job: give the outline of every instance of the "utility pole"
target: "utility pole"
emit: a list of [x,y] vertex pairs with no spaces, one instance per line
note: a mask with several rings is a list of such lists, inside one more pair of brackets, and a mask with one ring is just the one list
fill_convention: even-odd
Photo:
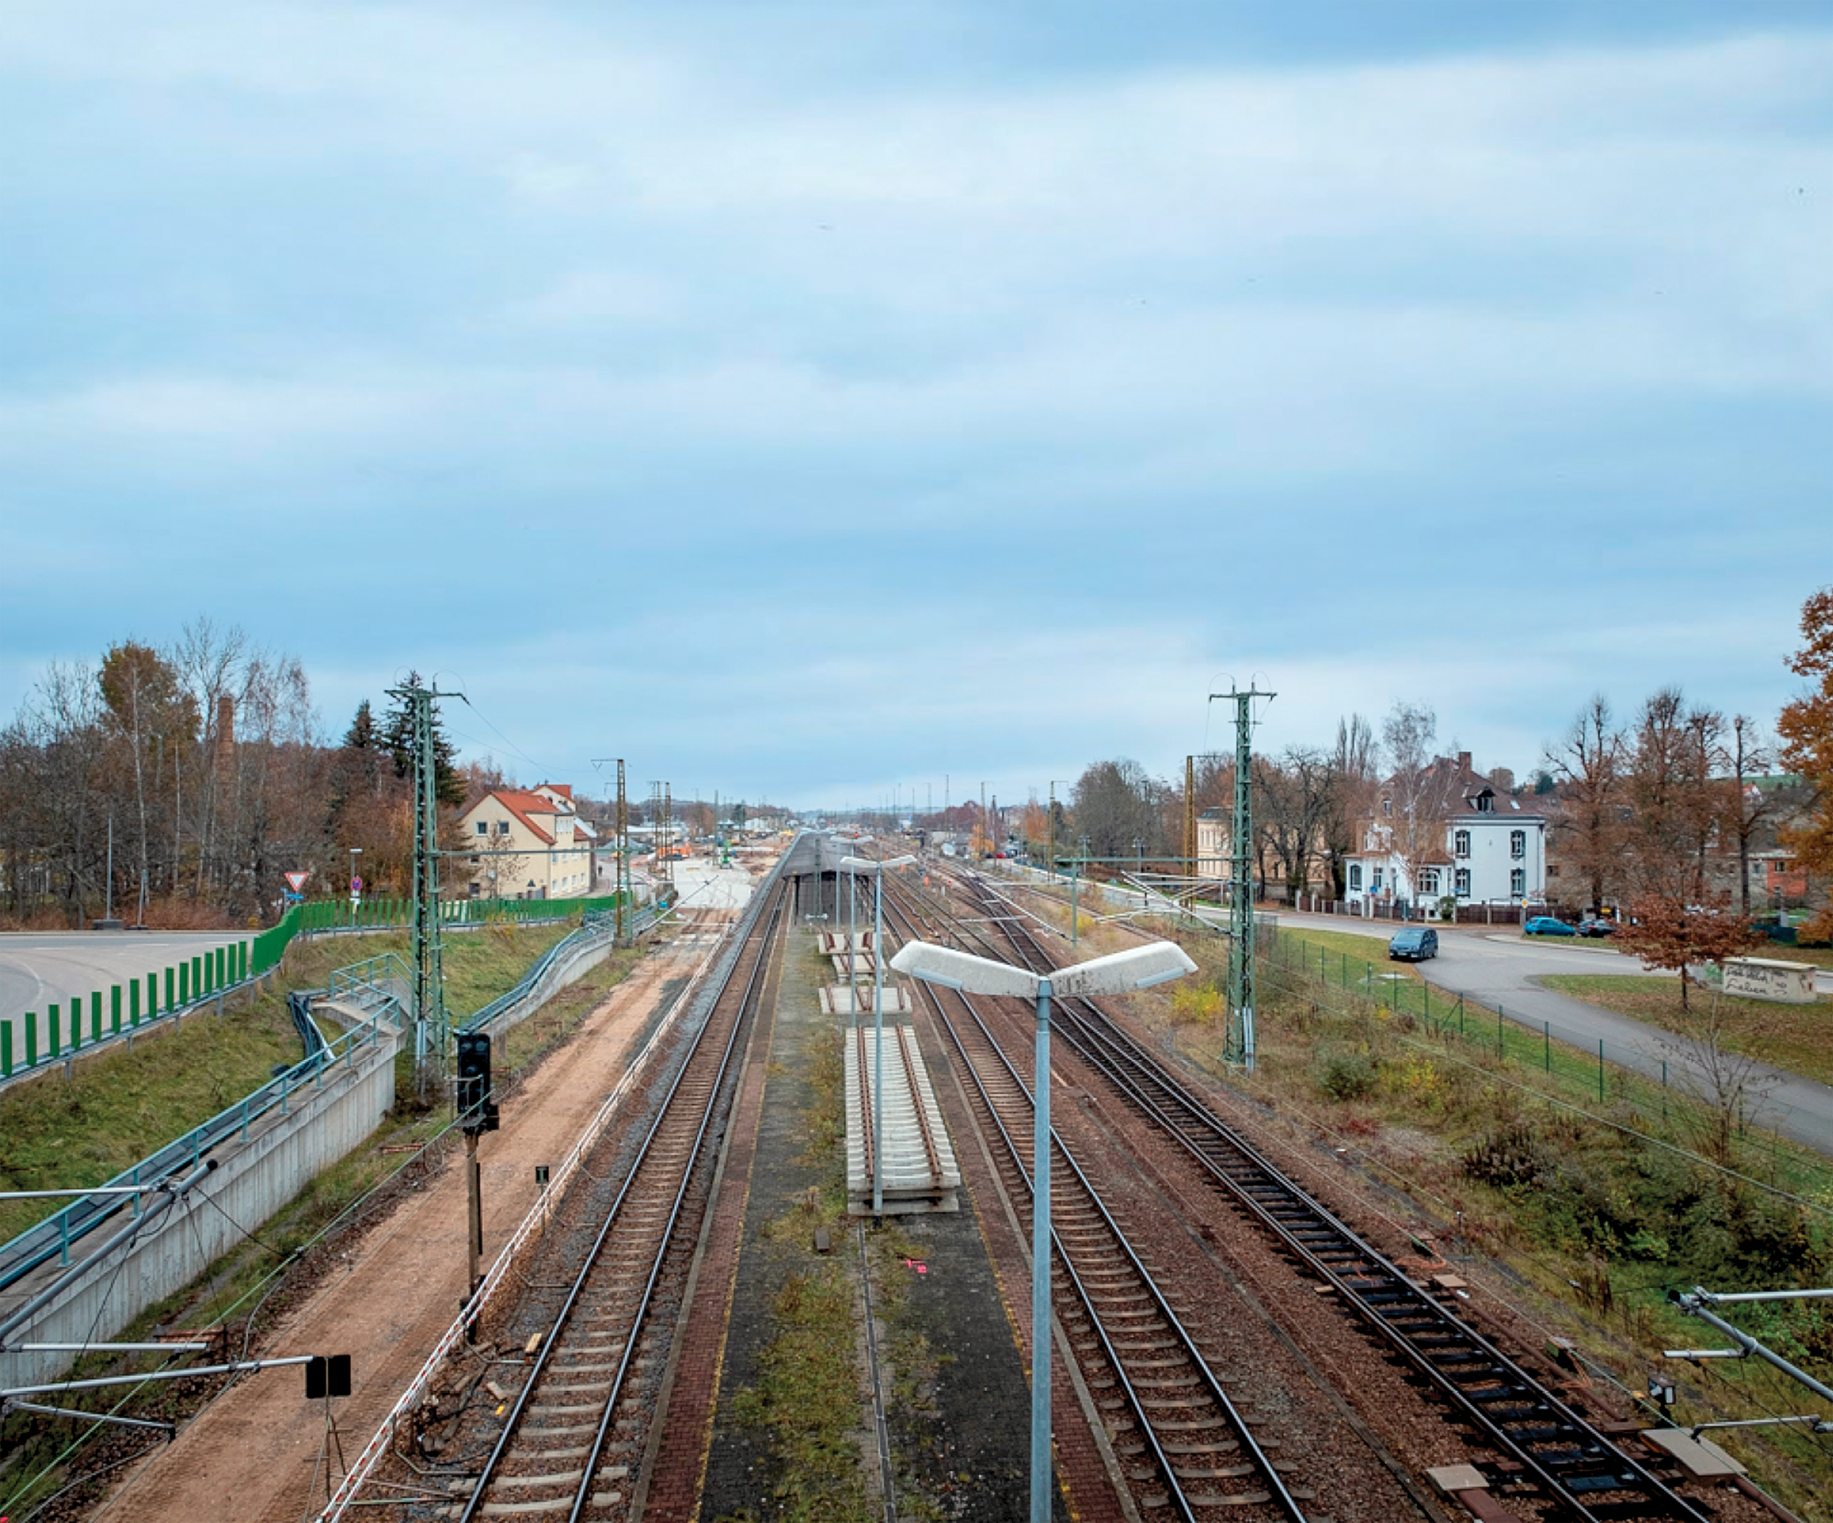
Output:
[[625,759],[620,757],[616,761],[617,771],[616,778],[617,788],[614,839],[617,904],[616,939],[621,944],[626,942],[630,924],[628,899],[630,886],[629,867],[629,821],[627,797]]
[[666,874],[666,879],[671,889],[674,884],[673,874],[674,824],[672,806],[672,781],[664,781],[664,804],[665,838],[668,848]]
[[438,869],[438,808],[433,701],[440,697],[464,696],[416,686],[387,690],[410,705],[414,739],[414,853],[412,951],[414,974],[415,1067],[417,1095],[423,1101],[443,1070],[449,1033],[444,1003]]
[[1252,699],[1271,699],[1277,695],[1251,688],[1209,695],[1210,699],[1233,697],[1236,707],[1235,788],[1232,837],[1231,930],[1229,977],[1229,1021],[1223,1057],[1226,1062],[1239,1063],[1251,1072],[1254,1062],[1254,943],[1251,768]]
[[1184,871],[1194,878],[1201,877],[1198,861],[1198,839],[1195,788],[1195,755],[1187,755],[1186,764],[1184,800],[1183,854],[1186,860]]

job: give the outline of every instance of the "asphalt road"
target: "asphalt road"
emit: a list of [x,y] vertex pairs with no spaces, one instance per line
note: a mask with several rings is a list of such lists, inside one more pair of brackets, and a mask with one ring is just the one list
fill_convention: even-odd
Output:
[[86,1001],[93,992],[156,972],[220,946],[245,940],[250,933],[204,932],[80,932],[0,934],[0,1020],[13,1021],[15,1062],[21,1061],[25,1048],[22,1016],[28,1011],[37,1014],[40,1052],[46,1050],[48,1006],[56,1002],[65,1012],[64,1032],[67,1040],[69,1003],[77,998]]
[[[1659,1080],[1665,1070],[1671,1084],[1689,1083],[1709,1094],[1712,1086],[1697,1058],[1675,1034],[1547,989],[1534,980],[1549,974],[1645,974],[1641,962],[1594,941],[1523,937],[1515,927],[1440,926],[1440,957],[1416,966],[1432,987],[1501,1007],[1506,1018],[1587,1052],[1596,1053],[1602,1040],[1606,1059]],[[1833,1156],[1833,1087],[1759,1064],[1750,1078],[1757,1096],[1746,1111],[1749,1121]],[[1278,924],[1359,935],[1370,939],[1370,962],[1385,963],[1385,944],[1398,927],[1391,922],[1280,911],[1275,912]],[[1833,974],[1823,971],[1815,978],[1818,992],[1833,992]],[[1110,905],[1128,902],[1125,892],[1110,891]],[[1041,878],[1043,874],[1019,868],[1013,875]]]
[[[1502,1007],[1505,1017],[1591,1053],[1602,1039],[1607,1059],[1658,1078],[1665,1060],[1672,1080],[1690,1071],[1698,1078],[1698,1065],[1677,1037],[1660,1029],[1542,987],[1533,980],[1548,974],[1644,974],[1639,961],[1594,943],[1574,945],[1557,940],[1525,939],[1516,930],[1440,926],[1440,957],[1417,966],[1432,986]],[[1833,1088],[1780,1070],[1762,1068],[1758,1085],[1765,1099],[1751,1110],[1751,1119],[1808,1146],[1833,1155]],[[1373,960],[1385,959],[1385,943],[1396,928],[1390,923],[1280,912],[1279,924],[1364,935],[1370,939]],[[1824,992],[1833,987],[1833,980],[1823,971],[1817,985]]]

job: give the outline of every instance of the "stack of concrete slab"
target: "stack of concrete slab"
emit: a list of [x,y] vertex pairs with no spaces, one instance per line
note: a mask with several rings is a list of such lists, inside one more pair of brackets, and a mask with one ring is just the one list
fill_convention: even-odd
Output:
[[[958,1210],[959,1170],[912,1025],[899,1022],[883,1026],[883,1160],[881,1198],[882,1215]],[[862,1024],[846,1043],[845,1088],[847,1099],[847,1164],[849,1211],[860,1215],[873,1213],[874,1195],[872,1144],[879,1038],[870,1024]]]
[[[869,981],[862,981],[854,990],[843,984],[825,987],[819,991],[820,1006],[824,1014],[847,1016],[862,1014],[869,1016],[873,1013],[872,987]],[[909,1016],[913,1008],[909,989],[895,982],[882,988],[880,1010],[886,1016]]]

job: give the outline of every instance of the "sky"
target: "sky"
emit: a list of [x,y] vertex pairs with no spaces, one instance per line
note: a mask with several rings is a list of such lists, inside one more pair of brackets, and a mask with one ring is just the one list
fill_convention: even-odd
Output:
[[634,786],[832,807],[1044,792],[1107,757],[1179,777],[1185,753],[1232,747],[1230,686],[1269,688],[1256,746],[1328,744],[1341,715],[1422,701],[1437,712],[1439,747],[1526,775],[1594,690],[1626,715],[1659,686],[1767,726],[1799,686],[1785,668],[1804,598],[1833,578],[1833,15],[1823,3],[1090,3],[315,3],[0,3],[0,723],[55,661],[91,661],[126,637],[163,645],[200,614],[303,661],[328,736],[412,669],[468,696],[445,710],[462,755],[600,794],[619,755]]

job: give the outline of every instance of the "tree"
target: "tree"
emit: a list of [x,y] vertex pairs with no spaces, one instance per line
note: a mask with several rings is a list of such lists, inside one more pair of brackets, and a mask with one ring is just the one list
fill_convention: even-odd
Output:
[[1773,816],[1775,796],[1749,782],[1753,775],[1760,775],[1770,762],[1768,749],[1750,717],[1738,714],[1732,722],[1732,744],[1729,751],[1732,775],[1723,806],[1722,831],[1736,839],[1739,865],[1738,902],[1740,915],[1750,915],[1750,852],[1753,835]]
[[1368,814],[1375,786],[1377,744],[1371,724],[1363,715],[1355,714],[1340,719],[1335,747],[1328,760],[1326,796],[1320,817],[1325,859],[1332,881],[1332,897],[1341,899],[1345,893],[1347,857],[1358,849],[1355,831],[1357,821]]
[[1629,809],[1623,845],[1624,864],[1636,892],[1670,895],[1683,903],[1700,903],[1706,898],[1705,854],[1722,808],[1722,789],[1713,779],[1723,774],[1723,718],[1716,710],[1688,709],[1679,687],[1661,688],[1646,701],[1639,715],[1624,780],[1624,797]]
[[[1823,875],[1833,875],[1833,586],[1813,594],[1804,602],[1800,623],[1805,645],[1787,661],[1792,672],[1816,683],[1812,689],[1783,707],[1777,723],[1783,764],[1807,779],[1813,795],[1800,820],[1783,831],[1783,839],[1796,851],[1804,869]],[[1809,932],[1821,938],[1833,938],[1833,905],[1831,901],[1810,921]]]
[[1313,748],[1289,746],[1277,762],[1256,757],[1254,763],[1256,833],[1271,850],[1282,870],[1289,897],[1294,900],[1309,887],[1312,864],[1321,846],[1325,822],[1333,802],[1333,772],[1330,755]]
[[[436,700],[432,712],[435,790],[438,801],[454,808],[462,807],[465,801],[466,783],[454,765],[455,749],[446,736]],[[383,744],[393,757],[396,777],[409,778],[414,773],[416,744],[412,700],[403,696],[389,712],[383,734]],[[413,688],[424,687],[418,672],[410,672],[403,686]]]
[[1086,768],[1074,787],[1072,811],[1074,833],[1088,837],[1088,853],[1097,858],[1132,857],[1134,839],[1141,839],[1143,851],[1156,853],[1162,850],[1160,798],[1165,786],[1150,777],[1139,763],[1126,758],[1095,763]]
[[151,886],[151,835],[156,815],[162,814],[159,783],[167,750],[175,757],[195,743],[199,718],[194,699],[184,689],[175,667],[154,649],[130,640],[112,648],[105,656],[97,680],[105,708],[104,729],[115,746],[126,748],[133,779],[139,882]]
[[1385,796],[1380,824],[1390,830],[1391,848],[1404,866],[1408,885],[1415,889],[1419,883],[1421,862],[1429,855],[1443,850],[1448,799],[1442,796],[1443,779],[1434,776],[1432,747],[1436,734],[1436,715],[1429,705],[1396,701],[1383,723],[1382,735],[1393,769],[1383,788]]
[[1558,806],[1557,829],[1560,854],[1587,891],[1588,906],[1594,914],[1602,910],[1607,890],[1615,886],[1618,871],[1622,820],[1620,805],[1624,743],[1606,696],[1598,691],[1579,712],[1559,740],[1546,748],[1545,761],[1557,779]]
[[1645,967],[1679,971],[1682,1010],[1689,1009],[1688,990],[1693,979],[1690,969],[1696,965],[1721,965],[1726,958],[1738,955],[1762,939],[1746,917],[1731,912],[1722,896],[1713,903],[1688,905],[1684,896],[1669,892],[1643,892],[1630,901],[1630,919],[1614,934],[1614,944],[1621,950],[1639,958]]

